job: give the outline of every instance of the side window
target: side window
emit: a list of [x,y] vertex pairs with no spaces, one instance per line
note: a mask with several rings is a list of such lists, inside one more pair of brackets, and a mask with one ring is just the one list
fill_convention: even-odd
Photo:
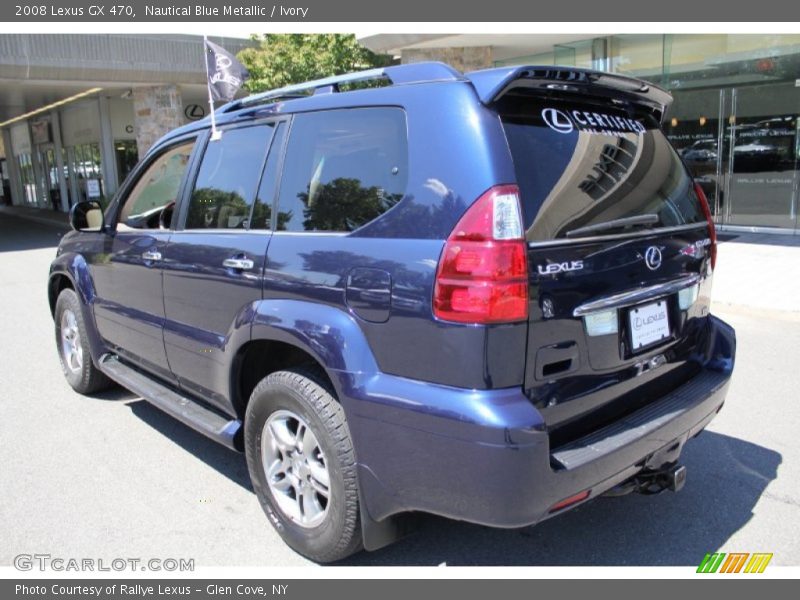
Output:
[[143,229],[153,229],[164,223],[168,224],[179,190],[181,182],[185,174],[195,140],[172,147],[156,158],[139,178],[125,201],[120,212],[117,226],[118,230]]
[[278,230],[349,232],[374,219],[396,204],[403,197],[407,181],[407,144],[405,114],[400,108],[360,108],[325,111],[296,115],[291,129],[280,188],[278,211]]
[[189,204],[185,229],[219,229],[248,228],[250,215],[266,153],[274,127],[274,123],[223,131],[221,140],[209,142],[201,163]]

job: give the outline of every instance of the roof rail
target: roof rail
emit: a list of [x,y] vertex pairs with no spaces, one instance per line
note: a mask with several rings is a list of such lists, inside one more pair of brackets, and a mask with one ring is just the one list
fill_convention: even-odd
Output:
[[372,69],[310,81],[250,95],[230,102],[220,107],[219,112],[225,113],[257,104],[262,104],[284,98],[294,98],[301,97],[308,92],[315,93],[326,93],[339,92],[339,85],[345,84],[386,79],[393,85],[434,81],[452,81],[462,79],[462,74],[442,62],[420,62]]

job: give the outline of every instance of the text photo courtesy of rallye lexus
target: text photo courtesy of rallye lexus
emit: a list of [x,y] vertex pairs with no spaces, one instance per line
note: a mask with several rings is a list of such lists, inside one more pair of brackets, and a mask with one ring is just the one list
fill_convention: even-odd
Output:
[[364,548],[375,551],[403,534],[415,514],[425,513],[511,529],[534,524],[601,495],[681,489],[686,473],[678,460],[685,444],[721,410],[734,364],[735,338],[732,328],[708,313],[717,242],[706,199],[659,128],[671,96],[659,88],[625,77],[570,68],[508,67],[462,74],[441,63],[418,63],[322,80],[235,100],[215,112],[220,138],[212,140],[208,120],[181,127],[158,142],[127,180],[104,213],[93,203],[77,204],[51,269],[48,292],[63,371],[74,390],[90,394],[116,381],[200,432],[246,455],[253,488],[272,525],[294,550],[319,562],[333,562]]

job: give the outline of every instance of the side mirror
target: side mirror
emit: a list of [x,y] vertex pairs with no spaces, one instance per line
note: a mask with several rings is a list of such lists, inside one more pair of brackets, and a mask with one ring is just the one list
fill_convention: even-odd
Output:
[[102,231],[104,227],[104,219],[102,206],[96,201],[83,201],[74,205],[70,211],[69,220],[71,227],[77,231]]

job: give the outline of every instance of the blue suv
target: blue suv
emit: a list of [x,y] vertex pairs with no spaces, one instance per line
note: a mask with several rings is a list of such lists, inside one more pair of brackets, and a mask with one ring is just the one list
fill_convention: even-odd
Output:
[[363,548],[375,550],[406,532],[414,514],[426,513],[508,529],[534,524],[601,495],[681,489],[686,471],[678,462],[685,443],[703,429],[722,407],[734,364],[735,338],[732,328],[709,314],[712,274],[716,258],[715,230],[706,199],[659,128],[672,98],[663,90],[633,78],[572,68],[523,66],[460,73],[441,63],[419,63],[324,79],[239,99],[217,110],[218,136],[206,120],[181,127],[154,144],[105,211],[94,201],[77,204],[50,271],[48,292],[61,364],[72,388],[88,394],[117,382],[208,437],[245,454],[254,490],[272,525],[294,550],[319,562],[337,561]]

